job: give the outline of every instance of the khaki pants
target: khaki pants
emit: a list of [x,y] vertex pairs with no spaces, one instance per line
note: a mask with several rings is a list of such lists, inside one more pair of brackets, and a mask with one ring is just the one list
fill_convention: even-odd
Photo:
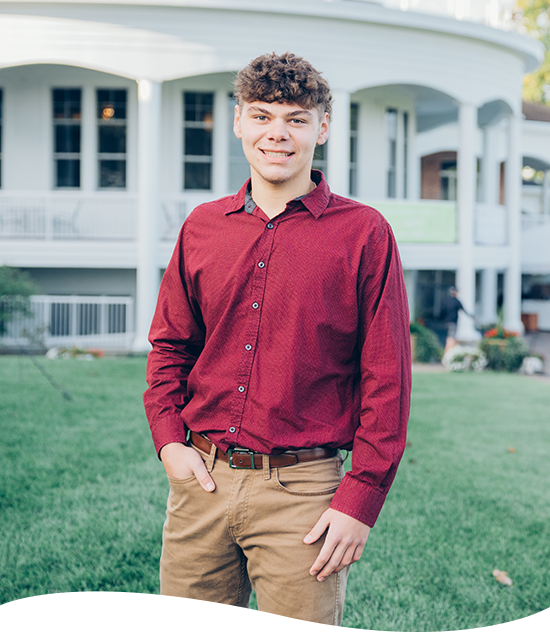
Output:
[[183,480],[171,479],[163,541],[160,572],[162,594],[248,607],[252,587],[256,591],[258,610],[314,622],[337,625],[341,622],[348,568],[320,582],[308,573],[324,541],[324,535],[317,543],[306,545],[302,540],[329,505],[343,474],[341,456],[271,470],[266,459],[262,470],[234,470],[221,460],[214,461],[215,447],[209,456],[199,450],[216,484],[216,490],[209,494],[201,488],[194,476]]

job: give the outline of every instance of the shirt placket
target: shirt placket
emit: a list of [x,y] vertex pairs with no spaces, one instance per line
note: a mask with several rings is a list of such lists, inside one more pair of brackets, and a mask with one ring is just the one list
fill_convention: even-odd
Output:
[[276,224],[270,221],[265,226],[258,250],[258,255],[253,263],[254,267],[252,278],[252,290],[248,300],[248,313],[246,321],[245,334],[232,404],[228,430],[226,436],[228,444],[235,445],[241,428],[243,414],[248,392],[253,362],[255,356],[259,329],[261,321],[264,296],[270,257],[272,252],[276,228]]

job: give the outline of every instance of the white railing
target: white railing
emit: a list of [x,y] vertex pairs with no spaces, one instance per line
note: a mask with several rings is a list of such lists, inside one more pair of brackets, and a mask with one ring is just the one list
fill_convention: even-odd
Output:
[[7,324],[5,333],[0,335],[0,343],[5,346],[29,345],[49,348],[54,347],[72,348],[76,346],[85,349],[94,348],[129,349],[135,335],[133,324],[133,299],[129,297],[95,296],[68,296],[39,295],[31,297],[31,316],[18,318]]
[[72,194],[61,192],[15,192],[5,191],[0,193],[0,239],[87,240],[136,240],[137,196],[128,193],[114,194],[93,193],[87,194]]
[[479,245],[500,246],[507,244],[507,214],[506,207],[501,205],[494,205],[478,203],[475,208],[475,222],[474,226],[475,234],[475,243]]

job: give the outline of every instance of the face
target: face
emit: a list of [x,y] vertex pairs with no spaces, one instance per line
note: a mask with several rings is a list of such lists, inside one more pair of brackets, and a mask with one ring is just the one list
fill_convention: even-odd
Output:
[[234,131],[237,137],[242,140],[243,149],[246,157],[251,166],[253,181],[259,179],[273,185],[283,185],[303,181],[309,183],[311,167],[316,144],[324,144],[328,137],[328,113],[321,115],[317,109],[308,110],[296,104],[255,102],[246,103],[235,107]]

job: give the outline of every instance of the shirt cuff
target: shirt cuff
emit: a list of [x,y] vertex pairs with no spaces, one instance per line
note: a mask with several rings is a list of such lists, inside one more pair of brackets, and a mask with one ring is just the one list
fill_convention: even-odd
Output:
[[160,460],[160,450],[169,443],[178,443],[187,444],[186,437],[187,432],[179,414],[172,417],[164,417],[156,422],[151,428],[152,436],[158,457]]
[[370,527],[373,527],[378,517],[386,498],[387,493],[379,490],[367,484],[356,479],[348,472],[344,477],[331,503],[331,508],[346,514],[362,522]]

